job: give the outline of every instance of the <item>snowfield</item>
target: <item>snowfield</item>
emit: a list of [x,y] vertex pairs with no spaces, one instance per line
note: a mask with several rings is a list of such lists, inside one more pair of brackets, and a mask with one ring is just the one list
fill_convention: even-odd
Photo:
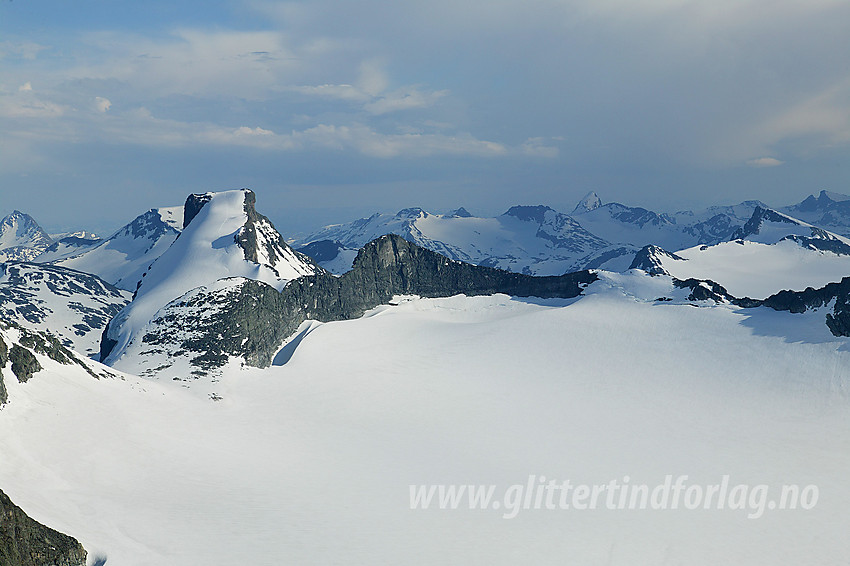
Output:
[[[150,381],[135,377],[95,380],[81,370],[42,361],[47,369],[21,385],[4,369],[11,401],[0,414],[0,486],[34,518],[80,539],[93,557],[106,556],[110,565],[357,564],[419,564],[798,565],[833,565],[846,562],[850,550],[847,511],[850,506],[850,349],[830,334],[818,312],[801,315],[721,306],[705,308],[653,299],[674,294],[668,277],[607,274],[581,298],[570,300],[516,300],[505,296],[411,300],[375,309],[359,320],[312,325],[286,364],[262,370],[230,367],[218,382]],[[629,475],[634,483],[660,484],[666,474],[685,474],[695,483],[715,483],[728,474],[733,483],[817,485],[820,499],[812,510],[767,511],[761,519],[748,519],[746,510],[523,510],[512,520],[493,510],[410,510],[410,484],[519,484],[532,474],[596,485]]]

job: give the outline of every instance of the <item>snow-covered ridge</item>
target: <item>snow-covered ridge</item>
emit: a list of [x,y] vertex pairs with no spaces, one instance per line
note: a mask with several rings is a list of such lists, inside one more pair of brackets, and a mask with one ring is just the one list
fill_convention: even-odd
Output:
[[43,254],[37,257],[35,261],[42,263],[50,263],[94,274],[120,288],[131,291],[135,290],[144,273],[159,256],[164,253],[179,234],[183,224],[183,207],[153,208],[139,216],[108,238],[99,242],[92,246],[50,248]]

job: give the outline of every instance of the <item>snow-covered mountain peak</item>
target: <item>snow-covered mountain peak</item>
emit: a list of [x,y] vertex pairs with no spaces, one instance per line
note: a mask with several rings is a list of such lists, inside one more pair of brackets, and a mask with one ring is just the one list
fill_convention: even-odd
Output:
[[33,259],[54,242],[31,216],[15,209],[12,213],[0,220],[0,261],[9,259],[23,261],[28,261]]
[[412,207],[403,209],[397,212],[395,216],[400,219],[408,219],[413,220],[419,218],[425,218],[430,215],[420,207]]
[[321,271],[309,258],[291,250],[268,219],[256,212],[254,192],[245,189],[188,196],[184,212],[184,230],[165,252],[153,263],[140,282],[133,301],[115,317],[109,326],[105,352],[109,354],[107,363],[115,363],[131,346],[135,355],[140,354],[144,336],[149,332],[158,312],[174,300],[197,288],[210,286],[223,279],[238,278],[260,281],[280,290],[289,280]]
[[602,206],[602,201],[595,191],[591,191],[584,196],[577,204],[572,213],[574,215],[592,211]]

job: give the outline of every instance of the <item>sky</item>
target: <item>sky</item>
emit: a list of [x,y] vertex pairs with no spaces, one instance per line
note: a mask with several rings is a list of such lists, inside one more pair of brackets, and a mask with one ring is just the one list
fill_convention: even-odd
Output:
[[416,206],[440,213],[463,206],[480,217],[496,215],[516,204],[544,204],[568,213],[585,193],[595,190],[605,202],[615,201],[664,212],[758,199],[775,206],[794,203],[822,189],[850,193],[850,0],[521,0],[197,1],[0,0],[0,216],[19,208],[53,232],[82,228],[108,233],[151,207],[181,205],[188,193],[249,187],[257,193],[258,207],[287,236],[374,213]]

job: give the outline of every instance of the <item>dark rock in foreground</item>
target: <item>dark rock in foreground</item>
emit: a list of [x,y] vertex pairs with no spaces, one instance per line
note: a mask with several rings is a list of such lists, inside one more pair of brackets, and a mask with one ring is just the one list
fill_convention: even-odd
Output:
[[47,527],[30,518],[0,490],[0,566],[85,566],[87,553],[77,540]]

